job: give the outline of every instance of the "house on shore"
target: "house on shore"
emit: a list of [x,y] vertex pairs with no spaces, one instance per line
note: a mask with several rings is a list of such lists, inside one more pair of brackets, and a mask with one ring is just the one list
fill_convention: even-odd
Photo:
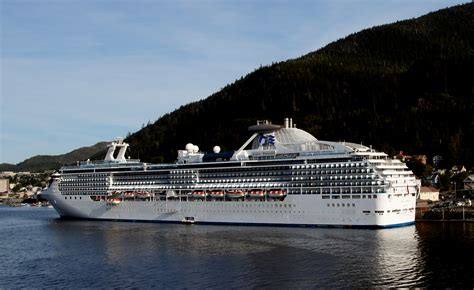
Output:
[[427,187],[421,187],[420,190],[420,194],[419,199],[422,200],[438,201],[439,199],[439,190],[434,187],[429,186]]
[[474,174],[470,174],[468,177],[463,180],[463,184],[464,184],[463,188],[466,189],[474,189]]

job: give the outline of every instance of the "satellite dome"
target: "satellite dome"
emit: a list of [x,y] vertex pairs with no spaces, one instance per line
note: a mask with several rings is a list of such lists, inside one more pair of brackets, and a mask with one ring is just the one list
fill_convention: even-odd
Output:
[[217,154],[218,153],[220,153],[221,149],[219,146],[214,146],[213,148],[213,152]]
[[189,152],[190,154],[194,149],[194,145],[192,143],[188,143],[185,147],[185,150]]
[[196,145],[194,145],[193,148],[193,152],[195,153],[199,152],[199,147]]

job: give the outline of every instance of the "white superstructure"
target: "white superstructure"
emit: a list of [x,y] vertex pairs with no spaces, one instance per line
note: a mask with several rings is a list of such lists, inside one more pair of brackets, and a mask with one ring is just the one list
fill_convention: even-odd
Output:
[[248,128],[252,135],[236,152],[220,152],[220,146],[214,146],[213,153],[202,153],[198,146],[188,143],[184,150],[179,150],[177,162],[173,164],[150,164],[124,158],[128,145],[121,140],[110,144],[105,160],[93,163],[88,161],[74,166],[66,166],[53,176],[53,182],[47,191],[43,193],[62,217],[94,219],[169,222],[280,225],[370,227],[387,227],[400,226],[414,223],[415,213],[415,203],[418,186],[413,174],[401,161],[389,159],[387,155],[362,145],[352,143],[320,141],[310,134],[293,126],[291,119],[285,119],[284,125],[280,126],[264,121]]

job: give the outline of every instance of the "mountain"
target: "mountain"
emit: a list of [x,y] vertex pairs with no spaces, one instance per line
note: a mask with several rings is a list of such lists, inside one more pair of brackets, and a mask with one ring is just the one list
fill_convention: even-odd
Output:
[[281,125],[283,117],[291,117],[298,126],[322,140],[344,140],[363,143],[392,154],[401,150],[414,154],[442,155],[448,164],[459,163],[470,165],[474,164],[474,123],[473,119],[474,71],[474,2],[437,11],[421,17],[366,29],[334,42],[321,49],[298,58],[259,68],[205,99],[181,107],[126,138],[131,145],[131,156],[149,162],[173,161],[176,157],[176,150],[181,149],[189,142],[199,145],[202,150],[209,152],[214,145],[219,145],[226,150],[237,149],[246,139],[248,135],[246,128],[260,119],[268,119]]
[[89,147],[84,147],[77,149],[65,154],[59,155],[41,155],[35,156],[15,165],[6,163],[0,164],[0,171],[14,171],[18,172],[22,171],[35,172],[41,172],[45,170],[52,170],[59,169],[63,165],[73,164],[77,161],[87,160],[98,153],[104,151],[108,142],[101,142]]

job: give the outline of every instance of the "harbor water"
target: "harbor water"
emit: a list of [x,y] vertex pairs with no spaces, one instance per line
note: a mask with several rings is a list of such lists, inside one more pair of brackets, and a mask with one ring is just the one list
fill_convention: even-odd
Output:
[[392,229],[372,230],[329,228],[295,228],[193,225],[62,220],[54,210],[49,208],[20,208],[0,207],[0,235],[1,239],[0,256],[0,288],[32,287],[36,288],[55,287],[79,288],[90,287],[130,287],[147,288],[151,287],[182,288],[280,288],[359,287],[474,287],[474,222],[419,223],[413,226]]

